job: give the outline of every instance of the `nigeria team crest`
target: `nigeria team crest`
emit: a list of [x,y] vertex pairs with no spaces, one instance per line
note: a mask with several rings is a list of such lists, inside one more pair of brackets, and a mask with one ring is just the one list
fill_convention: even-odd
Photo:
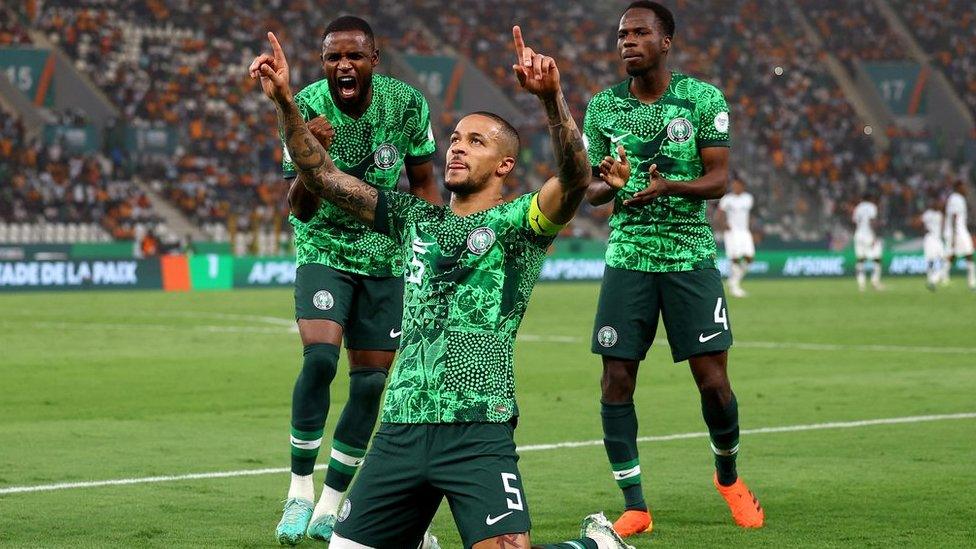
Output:
[[597,341],[601,346],[606,348],[611,347],[616,344],[618,337],[617,331],[612,326],[604,326],[597,332]]
[[495,233],[489,227],[482,227],[476,229],[470,233],[467,239],[467,247],[469,251],[475,254],[480,255],[484,254],[491,246],[495,240]]
[[669,139],[677,143],[683,143],[691,139],[693,132],[693,127],[690,121],[683,117],[679,117],[672,120],[668,125],[666,131]]
[[721,133],[728,133],[730,123],[729,112],[719,112],[714,119],[714,125],[716,130]]
[[334,305],[334,297],[328,290],[320,290],[313,295],[312,302],[316,308],[325,311],[330,310]]
[[382,169],[389,169],[395,165],[399,156],[398,150],[392,144],[384,143],[374,152],[374,161],[375,165]]

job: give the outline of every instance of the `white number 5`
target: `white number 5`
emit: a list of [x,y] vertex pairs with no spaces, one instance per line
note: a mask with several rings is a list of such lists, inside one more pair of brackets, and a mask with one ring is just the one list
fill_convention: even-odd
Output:
[[524,510],[522,498],[520,490],[516,487],[512,486],[509,482],[517,480],[517,476],[515,474],[507,473],[501,473],[502,482],[504,486],[505,492],[513,495],[515,499],[514,500],[509,498],[506,499],[508,509],[522,511]]
[[726,309],[723,306],[723,298],[719,297],[717,300],[716,306],[714,312],[714,321],[718,324],[722,324],[724,329],[727,330],[729,329]]

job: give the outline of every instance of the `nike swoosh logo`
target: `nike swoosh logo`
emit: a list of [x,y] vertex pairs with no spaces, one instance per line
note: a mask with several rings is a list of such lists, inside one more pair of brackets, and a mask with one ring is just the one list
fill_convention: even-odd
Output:
[[390,334],[389,332],[390,338],[394,339],[398,337],[402,334],[402,330],[400,331],[396,331],[395,329],[391,329]]
[[493,518],[490,515],[486,516],[486,525],[491,526],[510,515],[515,511],[510,511],[508,512]]
[[627,133],[619,136],[615,136],[610,138],[611,143],[615,144],[622,140],[623,139],[631,135],[634,135],[630,132]]
[[699,342],[704,343],[718,336],[723,333],[723,331],[719,331],[719,332],[706,336],[702,332],[699,336]]

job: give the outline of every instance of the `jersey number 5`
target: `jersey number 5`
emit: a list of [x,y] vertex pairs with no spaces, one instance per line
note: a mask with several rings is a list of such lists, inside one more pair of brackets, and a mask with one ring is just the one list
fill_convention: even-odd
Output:
[[511,485],[511,482],[517,480],[517,476],[515,474],[507,473],[501,473],[501,477],[505,492],[514,496],[514,500],[510,498],[506,499],[508,509],[520,511],[524,510],[523,502],[520,490],[516,487]]
[[415,238],[412,244],[413,257],[407,269],[406,282],[420,285],[426,269],[425,265],[418,256],[424,255],[429,251],[428,248],[434,243],[425,242],[419,238]]

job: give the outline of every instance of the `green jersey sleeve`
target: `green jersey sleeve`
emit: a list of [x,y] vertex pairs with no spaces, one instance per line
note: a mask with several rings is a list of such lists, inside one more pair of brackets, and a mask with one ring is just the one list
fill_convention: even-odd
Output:
[[425,163],[431,160],[436,148],[430,117],[430,109],[427,101],[421,92],[415,91],[414,96],[411,101],[412,107],[408,110],[412,113],[406,125],[410,129],[408,137],[409,142],[404,161],[405,165],[417,165]]
[[402,242],[405,227],[429,215],[432,209],[436,208],[425,201],[408,193],[381,190],[378,194],[373,226],[374,231],[387,236],[397,242]]
[[717,88],[709,84],[702,84],[700,93],[696,100],[696,112],[698,119],[696,126],[698,130],[696,139],[698,148],[715,147],[730,147],[730,125],[729,108],[723,93]]
[[604,158],[611,155],[611,144],[609,136],[605,135],[601,129],[599,122],[606,107],[606,99],[602,93],[593,97],[589,103],[585,114],[583,126],[583,136],[589,159],[594,175],[598,173],[597,168]]
[[508,208],[508,215],[509,223],[515,227],[517,234],[531,245],[544,251],[548,249],[556,237],[556,235],[549,235],[541,234],[534,229],[531,224],[529,219],[532,201],[537,193],[534,192],[523,195],[511,202]]
[[[287,147],[283,132],[279,128],[279,135],[282,145],[282,168],[283,176],[287,179],[291,179],[297,176],[297,172]],[[299,111],[306,122],[313,117],[310,109],[304,95],[300,92],[295,96],[294,100]]]

